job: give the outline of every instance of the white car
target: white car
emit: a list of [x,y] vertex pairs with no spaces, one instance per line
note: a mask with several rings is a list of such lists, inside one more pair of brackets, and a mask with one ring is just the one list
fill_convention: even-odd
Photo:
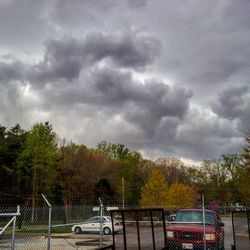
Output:
[[[72,232],[79,234],[83,232],[100,232],[100,230],[101,216],[94,216],[96,217],[92,217],[85,222],[81,224],[74,225],[72,228]],[[102,226],[103,234],[107,235],[112,233],[112,224],[111,217],[109,216],[102,216]],[[114,225],[114,233],[116,233],[122,230],[123,228],[121,222],[118,221],[114,219],[113,221]]]

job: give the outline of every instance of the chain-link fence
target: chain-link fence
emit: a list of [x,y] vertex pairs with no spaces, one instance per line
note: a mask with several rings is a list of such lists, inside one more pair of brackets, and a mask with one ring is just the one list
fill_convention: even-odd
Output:
[[[86,205],[79,206],[55,206],[50,210],[49,206],[33,207],[20,207],[20,210],[17,215],[17,207],[0,207],[0,249],[23,249],[27,250],[32,249],[89,249],[99,246],[100,237],[98,233],[92,234],[89,233],[85,234],[77,234],[71,231],[74,225],[80,225],[91,217],[96,216],[100,214],[98,206]],[[112,237],[109,235],[103,237],[103,243],[108,244],[112,241]],[[103,216],[109,216],[110,212],[105,208],[103,211]],[[14,216],[16,220],[12,220]]]
[[0,211],[0,238],[2,247],[6,248],[15,249],[15,241],[16,237],[15,236],[17,219],[20,215],[20,208],[18,205],[15,209],[13,208],[6,207],[1,210]]
[[233,249],[249,250],[250,248],[250,210],[248,211],[232,211],[232,224],[234,239]]
[[[51,216],[48,205],[37,207],[20,207],[20,215],[16,207],[0,207],[0,249],[13,249],[13,242],[15,249],[48,249],[48,241],[50,238],[50,249],[97,249],[100,245],[100,239],[101,237],[103,246],[113,243],[113,235],[106,235],[100,234],[99,228],[95,233],[83,231],[79,234],[72,231],[73,226],[82,224],[91,217],[100,215],[99,206],[88,205],[72,206],[53,206],[51,210]],[[138,238],[137,223],[139,223],[139,232],[143,235],[141,238],[141,249],[153,249],[152,246],[153,239],[151,225],[151,215],[146,215],[138,211],[138,215],[134,215],[130,218],[125,215],[126,235],[131,246],[138,243]],[[216,209],[220,216],[224,224],[225,236],[224,241],[225,245],[225,249],[230,249],[234,242],[231,212],[235,207],[220,207]],[[164,242],[164,238],[161,229],[161,223],[158,215],[152,214],[155,235],[156,249],[162,247],[157,245]],[[164,214],[166,221],[166,228],[173,224],[171,220],[175,218],[177,211],[181,208],[172,207],[164,210]],[[202,241],[204,233],[194,235],[188,231],[187,234],[178,233],[178,237],[183,238],[190,244],[181,245],[181,247],[191,248],[190,241],[184,238],[193,237],[199,237]],[[246,225],[246,217],[236,216],[235,228],[236,235],[243,231],[237,225]],[[111,216],[110,209],[122,209],[122,206],[112,204],[111,206],[105,206],[103,210],[103,216]],[[244,237],[244,242],[236,236],[236,249],[245,249],[243,248],[237,248],[237,244],[244,243],[246,249],[250,249],[248,238]],[[123,229],[119,231],[115,236],[115,242],[121,245],[124,235]],[[139,206],[125,206],[125,210],[139,210]],[[171,230],[167,230],[167,240],[170,241],[171,235]],[[122,221],[121,214],[117,214],[115,218],[117,220]],[[149,246],[143,241],[147,238]],[[207,238],[214,236],[208,233]],[[138,249],[140,248],[129,248],[126,249]]]

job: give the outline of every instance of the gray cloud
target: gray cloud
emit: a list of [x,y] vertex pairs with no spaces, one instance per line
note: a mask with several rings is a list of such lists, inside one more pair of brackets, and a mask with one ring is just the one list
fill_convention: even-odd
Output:
[[217,101],[212,104],[213,111],[217,113],[219,115],[225,118],[230,119],[235,119],[241,117],[249,107],[250,102],[249,99],[250,89],[248,85],[245,85],[241,86],[232,86],[231,88],[227,88],[226,90],[219,94]]
[[21,1],[11,0],[4,4],[0,5],[0,29],[1,45],[9,51],[24,49],[29,49],[33,47],[37,48],[39,45],[37,41],[41,40],[48,35],[52,34],[54,30],[53,27],[49,26],[46,19],[46,14],[50,1],[41,1],[25,0]]
[[15,80],[19,80],[23,79],[24,66],[23,63],[17,60],[7,60],[9,61],[2,60],[4,61],[0,61],[0,84],[6,84],[11,81]]
[[145,67],[153,62],[155,58],[159,53],[160,49],[160,42],[156,39],[147,35],[132,33],[126,33],[119,36],[106,36],[100,33],[91,34],[87,37],[86,41],[85,46],[86,53],[93,57],[93,61],[100,60],[106,58],[111,58],[113,61],[115,63],[122,67],[135,68]]
[[[110,109],[111,112],[122,114],[128,121],[141,127],[150,127],[154,128],[153,124],[160,122],[165,117],[175,117],[182,120],[188,110],[189,100],[191,96],[190,92],[178,87],[169,87],[167,84],[153,80],[145,82],[140,82],[133,80],[133,76],[131,72],[124,72],[106,67],[107,68],[97,68],[90,74],[88,79],[81,79],[72,86],[61,88],[61,85],[58,85],[58,89],[51,90],[50,88],[45,92],[49,102],[58,100],[61,106],[62,104],[69,102],[74,105],[82,103],[92,105],[98,106],[98,109]],[[147,122],[150,125],[146,126]]]
[[245,0],[212,0],[179,2],[172,0],[151,1],[147,0],[127,1],[100,0],[52,1],[11,1],[0,2],[0,122],[9,125],[18,122],[28,127],[37,121],[49,120],[60,135],[94,147],[99,141],[104,140],[125,144],[131,149],[140,150],[149,156],[174,156],[188,158],[194,160],[211,159],[225,153],[240,152],[243,142],[244,132],[249,129],[250,117],[249,104],[250,96],[249,81],[250,51],[249,44],[250,2]]
[[216,101],[212,102],[212,110],[220,116],[230,120],[236,120],[238,123],[238,127],[241,132],[242,130],[242,133],[246,133],[250,128],[249,124],[250,120],[250,112],[249,108],[250,104],[250,89],[249,84],[239,84],[237,85],[228,87],[223,92],[219,93]]
[[[78,0],[74,0],[74,4],[70,1],[66,0],[57,0],[55,5],[50,14],[52,19],[57,23],[55,24],[65,27],[69,27],[75,29],[81,29],[84,22],[84,26],[89,25],[93,25],[97,22],[101,26],[101,22],[98,20],[100,15],[104,12],[109,14],[110,12],[116,4],[114,0],[101,0],[103,1],[96,0],[86,1]],[[74,13],[74,15],[71,14]]]
[[128,0],[129,7],[132,9],[136,9],[138,8],[145,7],[147,2],[147,0]]
[[129,33],[117,35],[106,35],[99,32],[97,33],[90,33],[85,40],[79,40],[72,38],[64,40],[50,40],[45,43],[46,51],[44,58],[41,62],[32,67],[29,73],[29,77],[32,81],[36,81],[45,83],[49,81],[53,81],[57,79],[67,79],[68,81],[78,79],[83,66],[102,62],[104,60],[110,63],[115,67],[136,68],[140,69],[152,64],[160,49],[160,42],[150,36],[133,33]]
[[[238,132],[237,121],[233,122],[228,120],[223,119],[213,114],[208,110],[204,111],[195,109],[192,109],[183,123],[179,126],[178,131],[176,137],[176,148],[180,147],[180,151],[182,151],[182,155],[185,155],[186,158],[190,158],[191,154],[195,159],[209,159],[206,157],[213,158],[217,158],[221,155],[225,153],[232,153],[238,151],[241,146],[243,142],[242,137],[242,133]],[[220,152],[220,155],[217,153]]]

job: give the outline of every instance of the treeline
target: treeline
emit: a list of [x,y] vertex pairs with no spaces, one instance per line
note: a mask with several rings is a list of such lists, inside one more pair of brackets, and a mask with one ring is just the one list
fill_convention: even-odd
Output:
[[250,203],[250,134],[246,134],[242,154],[233,154],[223,155],[221,159],[211,160],[204,160],[200,166],[190,166],[175,158],[163,158],[153,161],[146,159],[138,152],[132,151],[122,144],[114,144],[106,142],[101,142],[94,148],[89,148],[84,145],[79,145],[59,139],[49,123],[37,123],[27,132],[18,125],[8,129],[0,124],[0,205],[19,204],[36,206],[43,192],[55,204],[72,205],[76,204],[97,203],[99,196],[107,204],[118,203],[150,205],[191,205],[198,201],[200,193],[205,193],[206,203],[219,203],[224,204],[237,203]]

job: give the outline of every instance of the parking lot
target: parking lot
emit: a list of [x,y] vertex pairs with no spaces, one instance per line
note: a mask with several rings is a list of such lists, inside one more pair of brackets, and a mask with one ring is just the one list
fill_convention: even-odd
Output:
[[[51,249],[59,250],[60,249],[97,249],[100,245],[99,234],[82,234],[67,233],[63,234],[52,234],[51,243]],[[36,249],[47,249],[47,239],[45,236],[31,237],[19,237],[19,235],[16,239],[16,249],[23,249],[27,250]],[[247,233],[244,234],[244,218],[237,220],[238,225],[236,225],[236,228],[239,229],[236,233],[237,249],[244,250],[249,250],[249,242]],[[152,249],[152,232],[150,226],[144,226],[140,228],[140,233],[141,249]],[[126,228],[127,244],[127,249],[138,249],[138,238],[137,234],[136,227],[132,225],[128,225]],[[225,249],[230,250],[233,243],[232,222],[230,217],[222,218],[225,225]],[[164,244],[164,237],[163,233],[162,228],[157,226],[154,228],[156,245],[156,249],[160,249]],[[123,249],[123,233],[118,233],[120,234],[115,235],[115,239],[116,249]],[[5,238],[0,241],[0,249],[10,249],[10,238]],[[102,235],[103,245],[112,243],[112,235]]]
[[[41,220],[39,216],[40,221],[33,224],[25,222],[27,217],[23,217],[25,221],[23,219],[22,227],[17,227],[15,234],[15,245],[16,249],[47,249],[48,240],[47,236],[48,226],[46,225],[47,213],[38,213],[44,216],[45,220]],[[68,226],[68,231],[66,232],[57,233],[53,232],[51,236],[51,249],[97,249],[100,245],[99,233],[93,234],[88,233],[86,234],[77,234],[71,233],[71,226]],[[242,214],[236,216],[234,221],[235,231],[236,249],[249,250],[250,248],[247,230],[247,218]],[[150,223],[145,221],[145,216],[141,213],[140,230],[140,239],[141,249],[152,249],[152,231],[150,227]],[[135,223],[126,224],[126,229],[127,249],[138,249],[138,235]],[[231,246],[234,242],[232,223],[232,220],[229,213],[227,216],[222,217],[222,220],[225,224],[224,231],[225,229],[225,249],[231,249]],[[156,249],[161,249],[164,245],[164,235],[162,226],[156,224],[160,221],[155,221],[156,225],[154,228]],[[11,227],[8,232],[0,241],[0,249],[11,249]],[[123,234],[121,233],[115,235],[115,241],[116,249],[124,249]],[[112,244],[112,235],[102,235],[103,244]]]
[[[248,234],[246,233],[245,228],[244,219],[240,219],[237,226],[235,227],[239,230],[236,233],[236,239],[237,249],[242,250],[249,250],[250,248],[250,243],[248,238]],[[233,243],[233,239],[232,222],[230,217],[225,217],[227,218],[222,218],[225,225],[224,229],[225,231],[225,249],[227,250],[231,250],[231,246]],[[151,228],[147,227],[142,227],[144,228],[140,229],[142,245],[142,249],[152,249],[152,243]],[[128,249],[137,249],[137,236],[135,228],[131,227],[128,227],[127,229],[128,241],[128,245],[129,243]],[[157,250],[158,248],[159,250],[163,243],[163,237],[161,228],[156,227],[155,230],[155,236],[158,246]],[[115,249],[123,249],[122,246],[123,235],[117,235],[116,238],[116,244],[117,248]]]

